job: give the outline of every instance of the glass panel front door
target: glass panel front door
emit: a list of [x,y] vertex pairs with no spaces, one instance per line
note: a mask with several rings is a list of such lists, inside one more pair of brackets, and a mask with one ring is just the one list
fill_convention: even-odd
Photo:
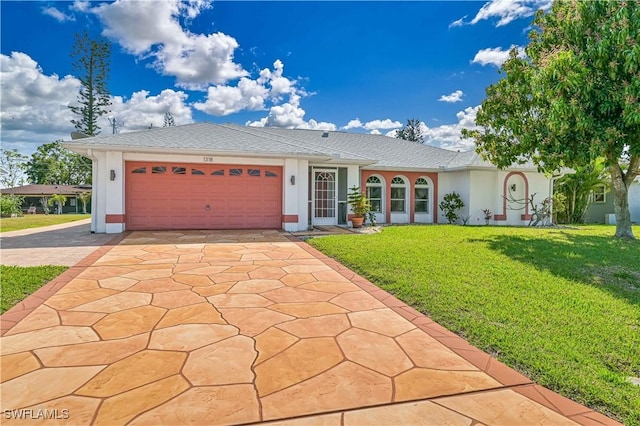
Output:
[[314,219],[313,223],[319,225],[332,225],[337,224],[336,205],[336,171],[331,171],[314,170]]

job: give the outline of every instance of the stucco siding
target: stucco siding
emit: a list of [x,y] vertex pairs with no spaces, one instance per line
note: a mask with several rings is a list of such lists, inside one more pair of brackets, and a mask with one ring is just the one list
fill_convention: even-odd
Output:
[[[455,172],[443,172],[438,174],[439,187],[438,200],[438,207],[444,196],[454,191],[460,195],[462,200],[466,205],[459,211],[458,216],[463,217],[469,216],[470,196],[471,192],[470,183],[470,171],[457,171]],[[444,217],[443,212],[438,208],[438,215],[441,219],[438,221],[441,223],[447,223],[447,219]],[[461,219],[458,223],[462,223]]]

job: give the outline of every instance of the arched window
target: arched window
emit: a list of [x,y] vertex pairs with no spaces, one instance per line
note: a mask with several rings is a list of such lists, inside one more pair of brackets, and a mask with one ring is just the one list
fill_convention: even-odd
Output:
[[415,213],[429,213],[429,182],[425,178],[419,177],[415,182],[414,196],[415,208]]
[[406,184],[403,178],[399,176],[397,176],[392,179],[391,184],[391,212],[402,213],[406,213]]
[[366,186],[366,195],[369,200],[371,204],[371,211],[376,212],[382,212],[382,183],[380,178],[376,176],[371,176],[367,179]]

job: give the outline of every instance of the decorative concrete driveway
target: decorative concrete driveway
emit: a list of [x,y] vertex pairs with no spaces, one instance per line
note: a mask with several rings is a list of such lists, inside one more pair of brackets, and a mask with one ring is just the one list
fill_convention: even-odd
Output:
[[15,416],[57,417],[60,424],[138,425],[225,424],[274,421],[278,424],[367,425],[428,424],[615,424],[611,420],[531,382],[333,260],[279,232],[186,232],[134,232],[116,246],[102,248],[2,317],[1,360],[2,376],[0,388],[3,424],[24,423]]

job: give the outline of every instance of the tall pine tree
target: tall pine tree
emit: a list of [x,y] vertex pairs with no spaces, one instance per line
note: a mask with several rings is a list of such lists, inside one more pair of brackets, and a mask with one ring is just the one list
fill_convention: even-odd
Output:
[[396,132],[396,138],[410,141],[419,143],[423,143],[424,139],[423,140],[424,135],[422,133],[421,122],[417,119],[408,119],[407,124]]
[[110,73],[111,44],[103,38],[91,39],[86,31],[81,34],[75,34],[75,43],[72,49],[71,56],[73,60],[72,66],[81,82],[81,88],[77,98],[79,106],[70,106],[71,111],[78,116],[72,122],[77,130],[93,137],[101,132],[98,123],[98,118],[107,113],[111,103],[107,84]]

